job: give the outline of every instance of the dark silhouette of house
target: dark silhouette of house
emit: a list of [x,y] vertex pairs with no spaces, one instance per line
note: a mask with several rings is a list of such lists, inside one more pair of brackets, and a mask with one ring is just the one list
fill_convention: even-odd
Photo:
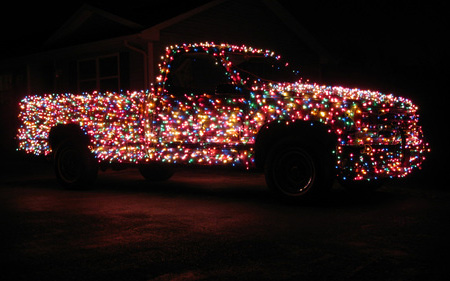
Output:
[[[156,23],[148,25],[134,22],[132,17],[126,18],[90,5],[84,5],[45,41],[40,52],[3,60],[0,66],[0,102],[2,109],[2,124],[4,135],[10,137],[2,138],[6,146],[11,146],[15,131],[14,122],[17,112],[11,109],[16,107],[19,100],[25,96],[32,94],[103,91],[137,90],[148,89],[158,74],[158,63],[167,45],[197,42],[209,42],[245,45],[272,50],[282,55],[295,64],[301,66],[301,70],[306,78],[320,79],[322,66],[332,60],[330,55],[284,6],[273,0],[215,0]],[[140,9],[152,9],[147,5]],[[138,14],[145,15],[145,10]]]

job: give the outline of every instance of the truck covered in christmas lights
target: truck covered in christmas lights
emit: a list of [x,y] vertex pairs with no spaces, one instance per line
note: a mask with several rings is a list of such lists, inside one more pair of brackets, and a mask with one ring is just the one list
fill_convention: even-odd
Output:
[[175,166],[200,165],[231,167],[264,171],[268,187],[287,197],[306,197],[319,194],[327,189],[336,178],[345,183],[364,183],[405,176],[422,165],[427,149],[418,120],[417,107],[408,99],[375,91],[325,86],[303,82],[274,52],[250,47],[225,44],[202,43],[168,46],[160,64],[160,73],[152,89],[140,91],[70,94],[52,94],[27,96],[20,103],[20,125],[17,136],[19,149],[32,154],[53,156],[57,179],[62,185],[73,187],[85,185],[96,178],[98,168],[111,164],[136,165],[144,177],[150,180],[169,179]]

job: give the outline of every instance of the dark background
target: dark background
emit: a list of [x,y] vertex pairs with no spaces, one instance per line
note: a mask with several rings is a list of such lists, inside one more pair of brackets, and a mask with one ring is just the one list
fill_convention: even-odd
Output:
[[[280,0],[333,56],[337,64],[324,70],[323,82],[335,85],[374,89],[410,98],[420,107],[421,121],[432,151],[422,170],[413,174],[404,181],[395,181],[370,196],[356,195],[338,188],[318,204],[290,204],[276,200],[267,190],[261,175],[228,174],[216,171],[178,173],[167,182],[150,185],[134,170],[101,173],[94,190],[78,191],[61,190],[54,177],[51,164],[31,161],[3,167],[0,183],[0,258],[1,262],[0,280],[199,280],[334,280],[449,280],[449,197],[447,175],[448,95],[448,10],[446,1],[296,1]],[[2,3],[0,11],[0,59],[39,51],[41,44],[82,5],[80,1]],[[176,4],[172,1],[130,1],[87,1],[92,5],[149,27],[208,1],[186,1]]]

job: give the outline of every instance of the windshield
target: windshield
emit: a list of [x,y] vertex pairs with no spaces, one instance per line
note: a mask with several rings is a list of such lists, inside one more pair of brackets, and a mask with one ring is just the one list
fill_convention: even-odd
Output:
[[238,53],[234,53],[228,55],[228,60],[232,63],[233,67],[240,75],[244,80],[253,79],[258,79],[276,82],[296,82],[301,78],[298,70],[293,69],[287,62],[280,61],[282,60],[271,56],[257,55],[251,55]]

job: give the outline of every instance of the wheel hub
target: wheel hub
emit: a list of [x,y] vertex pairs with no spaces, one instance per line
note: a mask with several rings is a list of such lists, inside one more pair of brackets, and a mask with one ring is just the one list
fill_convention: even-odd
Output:
[[277,161],[275,169],[275,176],[279,189],[283,192],[290,195],[299,195],[305,192],[311,185],[315,177],[315,171],[313,161],[307,153],[301,150],[293,149],[285,152]]

